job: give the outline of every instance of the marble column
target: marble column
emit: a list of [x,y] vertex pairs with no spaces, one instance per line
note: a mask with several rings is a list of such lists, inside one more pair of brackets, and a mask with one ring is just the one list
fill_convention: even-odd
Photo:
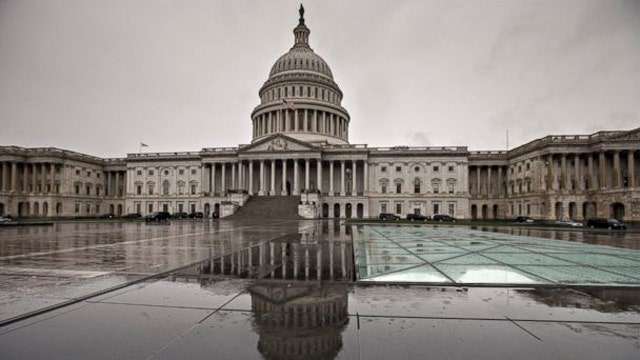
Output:
[[476,166],[476,180],[477,196],[480,197],[482,196],[481,176],[481,166]]
[[549,154],[547,158],[547,180],[546,178],[547,191],[549,191],[553,190],[553,155]]
[[13,192],[17,192],[18,190],[18,163],[16,162],[11,162],[11,191]]
[[223,162],[221,164],[221,195],[224,195],[226,192],[226,185],[227,187],[226,178],[226,164],[227,163]]
[[248,194],[251,196],[253,196],[254,192],[253,191],[253,160],[249,160],[248,167]]
[[55,187],[55,169],[56,165],[55,163],[51,163],[50,166],[50,176],[51,174],[50,183],[50,193],[54,193],[56,192]]
[[502,197],[502,180],[503,182],[502,166],[498,166],[497,170],[498,172],[498,184],[497,195],[498,197]]
[[369,189],[368,184],[368,164],[367,160],[364,161],[363,178],[363,195],[365,195],[366,196]]
[[216,163],[212,163],[211,166],[211,192],[213,196],[215,196],[216,190]]
[[293,192],[296,196],[300,195],[299,182],[299,171],[298,166],[299,168],[298,159],[294,159],[294,169],[293,167],[294,173],[294,188]]
[[231,183],[230,188],[233,189],[237,189],[236,176],[236,163],[232,163],[231,170]]
[[567,185],[567,177],[568,179],[567,172],[568,174],[567,167],[567,158],[566,154],[562,154],[561,157],[561,165],[559,187],[560,190],[565,190],[568,188]]
[[617,188],[622,187],[622,178],[621,174],[620,157],[620,153],[619,151],[615,151],[613,155],[613,187]]
[[352,196],[357,196],[357,162],[358,161],[354,160],[352,162],[352,186],[351,193],[352,191]]
[[31,167],[32,184],[32,188],[31,191],[34,193],[38,192],[37,191],[37,164],[32,164]]
[[0,163],[1,167],[1,178],[0,191],[5,191],[7,181],[7,168],[5,162],[2,162]]
[[492,168],[491,166],[487,166],[487,189],[488,197],[491,198],[493,197],[492,175]]
[[602,151],[600,152],[599,153],[599,185],[600,189],[602,189],[606,188],[606,177],[605,169],[606,165],[605,164],[606,160],[605,153],[606,152]]
[[275,194],[275,186],[276,160],[271,158],[270,163],[270,189],[269,195],[274,196]]
[[106,196],[109,197],[111,196],[113,191],[112,186],[111,170],[107,172],[107,177]]
[[594,167],[593,154],[589,153],[588,156],[588,182],[589,182],[587,190],[591,190],[596,188],[595,183],[596,185],[596,179],[594,175]]
[[309,191],[310,185],[310,168],[309,159],[305,159],[305,190],[308,191]]
[[634,150],[629,150],[628,157],[627,162],[628,160],[628,186],[632,187],[636,187],[635,180],[635,167]]
[[282,188],[283,194],[281,195],[289,195],[287,192],[287,166],[288,160],[286,159],[282,159]]
[[259,187],[258,195],[263,196],[264,194],[264,160],[260,160],[260,169],[259,180],[258,189]]
[[23,163],[22,172],[22,192],[27,192],[28,190],[28,165],[27,163]]
[[333,161],[329,161],[329,194],[330,196],[334,196],[334,169],[333,165],[334,163]]
[[574,154],[574,168],[575,186],[573,189],[574,191],[578,191],[582,189],[582,182],[580,181],[580,177],[581,173],[580,168],[581,164],[580,163],[580,154]]
[[316,173],[317,181],[316,179],[317,185],[317,189],[321,195],[322,191],[322,163],[321,159],[317,159],[316,162],[317,169]]
[[120,176],[120,175],[118,171],[116,171],[115,174],[115,188],[114,195],[115,197],[119,197]]
[[344,196],[346,195],[345,190],[345,161],[343,160],[341,160],[341,179],[340,196]]

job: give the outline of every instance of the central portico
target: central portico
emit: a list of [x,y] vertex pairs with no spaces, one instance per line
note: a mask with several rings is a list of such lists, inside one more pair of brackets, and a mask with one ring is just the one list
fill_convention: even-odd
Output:
[[326,196],[363,196],[367,190],[367,146],[339,145],[320,145],[306,142],[281,134],[265,137],[249,145],[241,145],[227,159],[218,151],[212,151],[211,157],[203,156],[203,162],[205,166],[205,192],[218,196],[230,191],[244,191],[251,196],[298,196],[304,193],[316,193]]

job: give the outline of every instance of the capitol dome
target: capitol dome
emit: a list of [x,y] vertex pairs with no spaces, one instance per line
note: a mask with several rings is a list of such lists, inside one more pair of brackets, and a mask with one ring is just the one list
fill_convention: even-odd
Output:
[[268,78],[259,91],[261,102],[252,112],[253,132],[252,142],[278,134],[283,134],[302,141],[313,143],[348,144],[348,127],[350,120],[349,114],[341,105],[343,94],[333,78],[332,71],[324,60],[312,50],[308,42],[310,31],[305,24],[304,9],[301,5],[299,23],[294,29],[294,43],[292,48],[278,59],[272,67]]

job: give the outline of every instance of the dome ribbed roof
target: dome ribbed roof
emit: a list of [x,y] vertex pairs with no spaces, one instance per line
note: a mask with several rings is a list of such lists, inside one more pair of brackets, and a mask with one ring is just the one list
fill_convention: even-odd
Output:
[[270,78],[280,73],[290,71],[307,71],[321,74],[330,78],[333,79],[332,73],[326,62],[311,49],[307,47],[294,47],[290,51],[280,57],[273,66],[270,72]]

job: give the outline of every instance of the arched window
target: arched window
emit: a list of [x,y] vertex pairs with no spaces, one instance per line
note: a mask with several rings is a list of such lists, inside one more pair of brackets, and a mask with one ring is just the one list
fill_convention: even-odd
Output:
[[402,193],[402,189],[403,183],[401,179],[396,179],[395,182],[396,193],[398,194]]
[[388,193],[387,192],[388,181],[386,179],[382,179],[381,181],[380,179],[380,192],[384,194],[384,193]]
[[168,180],[164,180],[163,183],[162,187],[163,195],[169,195],[170,184]]
[[432,186],[432,192],[436,194],[440,192],[440,181],[439,179],[435,179],[431,182]]
[[447,192],[451,194],[452,194],[455,192],[456,180],[454,179],[451,179],[447,180]]

